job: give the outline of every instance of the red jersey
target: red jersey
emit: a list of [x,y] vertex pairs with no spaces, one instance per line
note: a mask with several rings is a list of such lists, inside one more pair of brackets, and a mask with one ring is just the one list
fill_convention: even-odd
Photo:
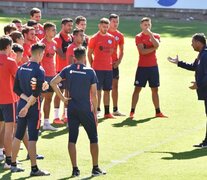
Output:
[[25,43],[23,45],[24,50],[23,55],[23,63],[28,62],[30,57],[31,57],[31,44]]
[[17,65],[16,61],[13,59],[4,54],[0,54],[0,90],[0,104],[9,104],[13,103],[17,101],[17,97],[15,93],[13,91],[14,81],[16,72],[18,68]]
[[37,36],[39,40],[43,39],[45,35],[43,26],[39,23],[38,24],[38,31],[36,31],[36,36]]
[[[54,40],[55,40],[57,44],[57,48],[58,48],[62,49],[63,53],[66,53],[68,45],[72,43],[72,36],[70,34],[66,34],[60,33],[58,34],[57,34]],[[68,61],[66,59],[62,59],[58,54],[57,52],[56,57],[56,71],[59,72],[65,67],[68,65]],[[64,42],[63,40],[64,38]]]
[[99,32],[94,35],[93,36],[90,40],[88,46],[91,49],[93,49],[94,57],[94,59],[92,65],[93,69],[98,70],[112,70],[112,54],[115,47],[115,41],[114,36],[108,33],[106,35],[102,36]]
[[[139,59],[138,66],[141,67],[150,67],[157,66],[157,62],[156,51],[154,51],[148,54],[143,55],[139,53]],[[150,39],[150,36],[145,34],[141,32],[142,33],[137,34],[135,39],[136,43],[136,45],[141,44],[143,44],[145,49],[149,48],[152,48],[153,46],[153,45]],[[153,35],[156,39],[160,41],[160,36],[157,34],[153,34]]]
[[74,54],[74,49],[78,47],[74,42],[68,46],[66,53],[66,58],[69,64],[70,64],[69,58],[71,55],[74,59],[74,63],[76,63],[77,59],[76,61]]
[[122,33],[117,30],[115,31],[109,31],[107,32],[114,36],[115,40],[115,48],[112,55],[112,59],[113,63],[117,61],[118,59],[118,53],[117,55],[118,46],[125,44],[124,43],[124,37]]
[[56,41],[52,40],[51,42],[48,42],[46,38],[43,38],[41,41],[42,44],[43,42],[46,46],[45,51],[43,58],[41,62],[41,64],[45,71],[45,76],[55,76],[56,74],[55,61],[56,45],[57,45]]

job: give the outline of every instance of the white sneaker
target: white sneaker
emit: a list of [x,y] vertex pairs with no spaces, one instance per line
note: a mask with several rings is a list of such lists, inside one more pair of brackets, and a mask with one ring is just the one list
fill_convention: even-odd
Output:
[[43,126],[43,130],[55,131],[59,130],[58,129],[54,127],[50,124],[48,123],[49,124],[44,124]]
[[5,158],[3,154],[1,155],[0,156],[0,162],[4,160]]
[[100,118],[101,116],[101,111],[97,111],[97,118]]
[[116,116],[125,116],[127,115],[123,114],[117,110],[118,111],[113,112],[113,115]]
[[5,162],[3,169],[6,170],[10,170],[11,169],[11,165],[9,165]]

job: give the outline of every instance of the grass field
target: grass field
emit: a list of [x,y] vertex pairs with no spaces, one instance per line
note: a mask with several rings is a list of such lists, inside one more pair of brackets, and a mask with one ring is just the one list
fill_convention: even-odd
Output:
[[[161,80],[160,95],[161,108],[164,113],[170,117],[168,119],[154,118],[154,108],[152,104],[150,89],[147,87],[141,92],[140,99],[136,109],[136,114],[134,120],[127,119],[127,116],[108,120],[100,119],[98,127],[99,136],[100,154],[99,163],[102,168],[107,170],[107,175],[97,178],[111,180],[117,179],[156,180],[206,179],[207,173],[207,149],[200,150],[195,149],[191,146],[202,141],[205,133],[205,129],[206,119],[204,111],[203,102],[197,101],[196,91],[189,90],[190,82],[194,80],[194,73],[180,69],[166,61],[168,56],[174,56],[178,54],[180,58],[191,62],[198,55],[193,50],[191,46],[191,36],[196,32],[206,32],[207,28],[207,24],[202,22],[191,22],[168,20],[158,20],[154,19],[152,30],[161,34],[161,45],[157,53],[160,71]],[[51,176],[32,179],[58,179],[60,180],[69,179],[71,175],[71,167],[67,149],[68,134],[65,127],[60,127],[57,132],[43,132],[38,142],[38,153],[43,154],[46,159],[38,161],[38,166],[51,172]],[[139,31],[139,25],[138,20],[125,20],[121,19],[120,25],[120,29],[125,35],[125,53],[123,61],[120,67],[119,109],[128,115],[130,110],[131,98],[134,86],[133,87],[134,75],[136,70],[138,55],[134,41],[134,37]],[[82,175],[77,179],[90,179],[91,167],[91,159],[89,151],[89,143],[85,132],[81,126],[77,145],[78,153],[78,165]],[[3,171],[1,164],[0,171],[0,179],[25,179],[29,178],[30,166],[30,162],[25,160],[26,154],[25,150],[21,150],[19,154],[18,160],[22,162],[26,172],[16,174],[12,174],[8,171]],[[98,19],[88,20],[88,32],[89,36],[97,31],[97,25]],[[1,27],[12,19],[1,15],[0,19]],[[56,18],[54,21],[59,22]],[[53,116],[51,113],[51,121]]]

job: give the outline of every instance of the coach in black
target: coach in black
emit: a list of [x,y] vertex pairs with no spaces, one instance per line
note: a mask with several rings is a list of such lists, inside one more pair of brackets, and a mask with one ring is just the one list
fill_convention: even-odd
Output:
[[[168,57],[168,60],[173,63],[177,64],[179,68],[180,67],[191,71],[195,71],[195,82],[193,82],[193,85],[189,88],[193,90],[197,89],[198,100],[204,100],[206,116],[207,116],[207,55],[206,38],[204,34],[202,33],[197,33],[193,35],[192,40],[192,46],[195,51],[199,52],[198,56],[195,61],[191,64],[186,63],[182,61],[179,61],[178,56],[175,58]],[[194,145],[194,147],[205,148],[207,147],[207,127],[206,129],[206,136],[202,143],[198,144],[199,145]]]

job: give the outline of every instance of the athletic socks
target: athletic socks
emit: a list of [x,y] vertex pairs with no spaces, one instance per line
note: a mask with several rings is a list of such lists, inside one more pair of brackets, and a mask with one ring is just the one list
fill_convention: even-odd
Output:
[[3,148],[0,148],[0,155],[3,155]]
[[156,108],[155,110],[157,115],[158,114],[161,113],[160,108]]
[[50,124],[49,121],[49,119],[47,118],[45,119],[44,120],[44,124]]
[[11,166],[16,167],[17,165],[17,163],[15,162],[11,162]]
[[35,173],[36,172],[39,170],[36,164],[35,166],[33,166],[31,167],[31,171]]
[[135,108],[131,108],[131,113],[134,113],[135,112]]
[[104,105],[105,113],[105,114],[109,114],[109,105],[105,106]]
[[113,112],[114,112],[118,111],[118,107],[113,107]]
[[98,106],[97,111],[101,111],[100,106],[99,108]]
[[59,117],[59,108],[54,108],[54,119],[60,118]]
[[6,161],[5,162],[9,165],[11,165],[11,156],[6,156]]
[[65,118],[67,118],[67,108],[64,109],[65,114]]

